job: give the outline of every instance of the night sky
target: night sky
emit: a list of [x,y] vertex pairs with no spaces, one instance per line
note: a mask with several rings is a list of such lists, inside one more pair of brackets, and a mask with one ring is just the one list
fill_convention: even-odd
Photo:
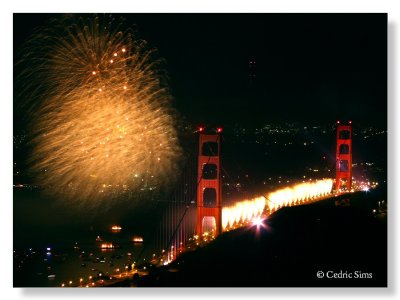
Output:
[[[302,121],[312,123],[351,119],[356,122],[386,126],[387,114],[387,14],[154,14],[147,14],[113,14],[125,18],[124,27],[136,28],[139,36],[148,41],[149,45],[158,49],[160,57],[165,59],[165,68],[169,75],[171,92],[174,98],[173,106],[177,109],[181,117],[191,123],[207,122],[228,125],[236,124],[254,126],[272,122]],[[30,35],[36,26],[46,24],[51,14],[14,14],[14,53],[17,54],[22,42]],[[249,68],[249,61],[255,61],[256,68]],[[14,115],[14,119],[18,124],[18,115]]]

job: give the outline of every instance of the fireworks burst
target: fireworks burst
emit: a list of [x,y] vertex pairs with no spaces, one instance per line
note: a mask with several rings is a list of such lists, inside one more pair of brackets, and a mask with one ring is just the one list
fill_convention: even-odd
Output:
[[270,211],[276,210],[282,207],[296,205],[305,203],[316,198],[323,197],[329,195],[332,191],[333,183],[333,179],[323,179],[315,182],[297,184],[293,186],[278,190],[269,194],[268,197],[269,200],[268,205]]
[[25,83],[22,93],[27,102],[32,122],[31,128],[33,135],[32,170],[36,172],[39,184],[55,195],[61,195],[64,199],[101,204],[122,194],[142,190],[153,190],[170,181],[171,175],[177,172],[176,162],[181,152],[174,127],[173,113],[169,106],[170,97],[160,66],[160,61],[154,58],[155,51],[148,49],[145,41],[136,39],[131,31],[120,31],[121,24],[113,25],[115,21],[110,17],[96,17],[71,21],[71,18],[51,24],[51,30],[41,30],[28,42],[29,52],[25,53],[22,64],[26,66],[20,76]]
[[324,179],[314,182],[297,184],[293,186],[277,190],[268,194],[268,200],[263,196],[251,200],[247,200],[236,203],[233,207],[224,207],[222,211],[222,224],[223,230],[229,229],[229,227],[239,224],[245,224],[254,220],[254,219],[258,221],[258,218],[263,214],[266,207],[267,207],[270,213],[282,207],[303,204],[318,198],[329,195],[332,191],[333,183],[333,179]]

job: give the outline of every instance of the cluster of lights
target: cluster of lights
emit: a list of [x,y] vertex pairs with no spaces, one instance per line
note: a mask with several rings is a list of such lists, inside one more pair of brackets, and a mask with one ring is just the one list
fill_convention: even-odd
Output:
[[100,248],[104,250],[109,249],[114,249],[115,247],[113,243],[102,243],[100,247]]
[[358,181],[353,179],[352,182],[352,192],[357,191],[362,191],[367,192],[371,189],[372,189],[376,188],[379,184],[378,182],[366,180],[364,181]]
[[[94,287],[97,285],[103,286],[105,282],[105,278],[107,280],[114,280],[119,278],[120,279],[130,276],[131,272],[130,274],[128,271],[129,266],[127,264],[125,267],[125,271],[124,273],[120,273],[120,269],[118,268],[114,270],[115,274],[112,275],[104,274],[101,272],[99,273],[97,278],[94,278],[91,274],[86,281],[83,277],[79,278],[79,285],[73,284],[76,283],[72,280],[69,280],[67,284],[63,283],[59,286],[64,287],[73,287],[75,286],[88,288],[90,287]],[[137,270],[135,270],[135,263],[131,263],[132,272],[137,272]]]
[[[161,265],[167,265],[176,259],[178,255],[182,254],[182,251],[183,253],[185,246],[184,248],[183,242],[179,242],[179,246],[175,247],[173,244],[170,248],[169,251],[162,250],[161,258],[160,261]],[[203,235],[204,240],[206,243],[207,239],[208,233],[204,233]],[[199,236],[195,235],[193,239],[197,240]],[[190,249],[190,245],[185,248]],[[193,240],[189,237],[189,241]],[[154,253],[153,256],[153,260],[155,256],[155,254]]]

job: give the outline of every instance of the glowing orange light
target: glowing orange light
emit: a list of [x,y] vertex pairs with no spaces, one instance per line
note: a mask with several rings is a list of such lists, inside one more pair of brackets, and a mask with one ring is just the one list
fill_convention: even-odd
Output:
[[142,243],[143,242],[143,238],[141,237],[134,237],[133,240],[133,242],[138,243]]
[[122,227],[118,225],[115,225],[111,227],[112,232],[120,232],[122,229]]
[[92,74],[95,75],[96,75],[96,71],[93,71]]
[[116,53],[114,53],[115,58],[118,54]]
[[104,243],[102,244],[101,245],[101,249],[113,249],[115,248],[113,244],[111,243]]

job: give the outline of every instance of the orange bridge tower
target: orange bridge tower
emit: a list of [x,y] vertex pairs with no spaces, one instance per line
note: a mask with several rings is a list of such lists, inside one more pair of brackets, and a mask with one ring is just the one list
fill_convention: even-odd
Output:
[[336,159],[336,193],[344,190],[350,191],[352,186],[352,130],[351,121],[344,125],[337,121],[337,132]]
[[199,142],[197,195],[197,235],[202,236],[205,231],[205,227],[212,227],[215,229],[214,234],[216,236],[222,232],[222,208],[221,177],[220,166],[221,138],[222,128],[220,127],[216,128],[215,133],[205,133],[205,127],[199,127]]

